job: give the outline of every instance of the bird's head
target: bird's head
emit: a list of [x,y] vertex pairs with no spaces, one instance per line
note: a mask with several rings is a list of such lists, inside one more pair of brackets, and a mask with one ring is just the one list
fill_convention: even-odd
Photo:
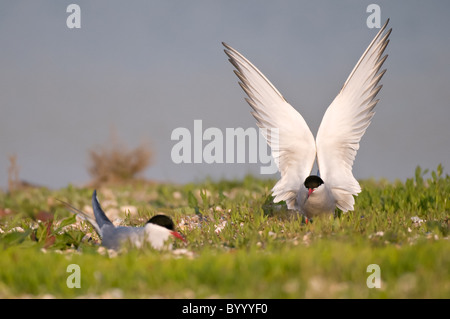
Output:
[[179,232],[175,231],[175,225],[173,221],[169,216],[162,214],[157,214],[151,218],[147,221],[146,225],[151,224],[157,225],[167,229],[168,231],[169,229],[169,234],[183,241],[186,241],[184,237]]
[[312,194],[312,193],[318,189],[319,189],[319,187],[325,183],[323,181],[319,176],[315,175],[310,175],[312,176],[308,176],[305,180],[304,185],[308,190],[308,199]]

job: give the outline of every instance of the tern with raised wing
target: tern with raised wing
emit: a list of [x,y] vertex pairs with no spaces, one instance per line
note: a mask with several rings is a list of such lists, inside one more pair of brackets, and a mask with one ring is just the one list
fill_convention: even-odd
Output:
[[[355,196],[361,192],[361,187],[353,175],[352,168],[361,139],[374,116],[374,109],[379,100],[375,99],[382,86],[378,84],[387,70],[379,71],[388,56],[383,54],[387,46],[392,29],[386,30],[388,19],[365,51],[348,77],[339,93],[326,110],[315,139],[303,117],[291,106],[273,85],[254,65],[235,49],[224,43],[225,51],[230,61],[235,68],[234,72],[240,80],[239,84],[248,96],[246,100],[252,109],[252,114],[266,139],[281,175],[280,179],[272,189],[275,203],[285,201],[288,208],[299,211],[308,218],[323,214],[333,214],[336,207],[345,212],[354,210]],[[311,175],[316,156],[319,171],[318,175]]]

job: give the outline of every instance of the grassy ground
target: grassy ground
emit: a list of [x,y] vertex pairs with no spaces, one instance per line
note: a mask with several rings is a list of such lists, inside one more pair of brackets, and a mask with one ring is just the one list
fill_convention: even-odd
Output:
[[[66,201],[85,211],[89,209],[92,189],[71,187],[55,190],[35,188],[8,193],[0,192],[0,298],[40,297],[73,298],[77,297],[130,298],[342,298],[450,298],[450,244],[449,240],[450,192],[450,177],[442,175],[442,167],[430,173],[417,168],[414,177],[404,183],[366,180],[361,182],[363,191],[356,199],[355,211],[344,214],[337,212],[336,218],[323,218],[307,223],[286,211],[285,206],[272,204],[269,194],[275,181],[259,179],[249,176],[240,181],[206,181],[200,184],[174,185],[143,183],[98,188],[98,197],[106,212],[115,222],[124,225],[142,225],[154,213],[163,212],[173,217],[179,230],[187,239],[186,243],[176,240],[172,251],[136,250],[115,254],[98,247],[99,240],[92,228],[66,211],[56,199]],[[366,269],[371,263],[380,266],[381,288],[368,288],[367,279],[372,273]],[[71,263],[80,266],[80,288],[68,288],[67,280],[71,273],[66,270]]]

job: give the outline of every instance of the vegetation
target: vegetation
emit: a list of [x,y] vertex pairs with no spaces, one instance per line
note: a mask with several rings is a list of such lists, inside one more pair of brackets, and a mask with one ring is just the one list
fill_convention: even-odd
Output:
[[117,184],[129,182],[135,180],[152,162],[153,152],[148,143],[143,143],[139,146],[131,150],[127,148],[125,144],[120,141],[113,131],[109,148],[104,146],[94,147],[89,151],[89,158],[90,162],[88,170],[92,178],[92,185],[113,184]]
[[[363,191],[356,199],[355,212],[343,213],[337,211],[336,217],[316,219],[309,223],[287,211],[285,205],[271,203],[270,191],[275,180],[262,180],[249,176],[239,181],[205,181],[199,184],[157,184],[141,181],[99,187],[98,196],[107,213],[116,223],[124,225],[141,225],[153,215],[161,211],[173,217],[179,231],[187,238],[186,243],[176,240],[171,251],[131,250],[117,254],[103,250],[92,227],[71,215],[56,199],[63,200],[85,211],[89,209],[93,189],[69,186],[58,190],[31,188],[10,193],[0,191],[0,298],[28,297],[85,298],[146,298],[150,297],[179,298],[450,298],[450,244],[449,240],[450,178],[440,166],[430,174],[418,167],[414,177],[404,183],[369,180],[361,181]],[[79,264],[81,273],[81,288],[67,288],[67,277],[72,274],[66,270],[69,264]],[[367,280],[371,273],[366,270],[372,263],[380,266],[381,288],[367,288]]]

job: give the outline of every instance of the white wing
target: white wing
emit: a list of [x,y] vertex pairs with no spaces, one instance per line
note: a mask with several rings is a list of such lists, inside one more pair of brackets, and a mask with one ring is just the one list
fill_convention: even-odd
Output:
[[281,174],[281,178],[273,188],[274,202],[285,200],[289,209],[294,209],[297,193],[306,178],[310,173],[315,160],[316,152],[314,138],[304,119],[283,97],[278,91],[256,67],[237,51],[223,43],[226,48],[225,52],[236,69],[235,73],[242,82],[239,83],[248,96],[246,100],[253,109],[252,114],[271,148],[273,156]]
[[354,200],[353,195],[357,195],[362,189],[352,173],[352,167],[359,145],[360,140],[368,127],[374,114],[374,108],[378,101],[375,97],[382,87],[378,83],[386,70],[378,72],[388,55],[381,56],[389,42],[388,38],[392,29],[383,34],[389,19],[375,37],[354,68],[340,92],[328,108],[321,122],[316,139],[318,163],[321,177],[331,190],[337,201],[337,207],[344,211],[353,210]]

